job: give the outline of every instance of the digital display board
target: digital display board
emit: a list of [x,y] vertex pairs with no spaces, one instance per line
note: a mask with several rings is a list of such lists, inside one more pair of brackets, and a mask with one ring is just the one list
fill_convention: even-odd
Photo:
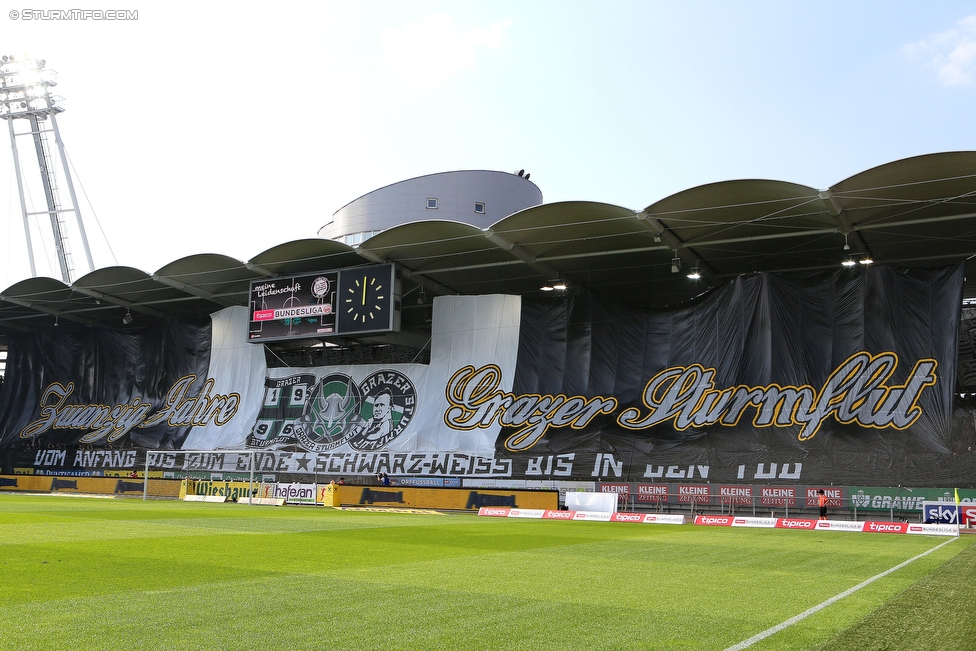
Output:
[[328,271],[300,276],[285,277],[251,282],[249,296],[249,323],[248,340],[252,342],[358,334],[390,332],[398,328],[400,307],[395,264],[384,264],[358,268]]

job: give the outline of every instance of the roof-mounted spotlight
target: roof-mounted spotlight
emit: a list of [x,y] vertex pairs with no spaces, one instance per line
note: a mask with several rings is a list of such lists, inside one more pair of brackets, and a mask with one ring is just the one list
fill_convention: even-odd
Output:
[[852,267],[856,265],[858,263],[854,260],[849,258],[847,259],[843,260],[842,265],[846,267]]
[[701,275],[700,275],[698,267],[693,267],[687,275],[688,278],[695,280],[700,279]]
[[851,249],[850,248],[848,240],[848,235],[846,232],[844,235],[845,241],[845,243],[843,249],[844,251],[848,251]]
[[860,265],[870,265],[874,263],[873,259],[872,259],[868,256],[865,257],[859,260]]
[[134,319],[133,318],[128,308],[125,315],[122,319],[122,323],[125,325],[132,323]]
[[558,279],[554,279],[549,281],[543,286],[540,289],[547,292],[552,291],[565,291],[568,287],[566,283]]
[[671,273],[679,273],[681,269],[681,260],[678,256],[678,251],[674,249],[674,254],[671,263]]

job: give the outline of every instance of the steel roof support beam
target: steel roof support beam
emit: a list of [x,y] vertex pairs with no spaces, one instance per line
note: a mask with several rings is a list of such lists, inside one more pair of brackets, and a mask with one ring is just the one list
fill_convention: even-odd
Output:
[[249,262],[245,262],[245,268],[249,270],[266,277],[274,277],[280,275],[266,268],[256,264]]
[[[662,242],[660,245],[605,251],[598,251],[574,254],[566,254],[547,256],[541,256],[536,260],[541,263],[552,261],[579,259],[591,257],[607,257],[611,256],[656,251],[673,250],[674,246]],[[773,235],[766,235],[695,242],[698,246],[712,246],[757,241],[838,233],[835,228],[796,231]],[[516,265],[525,261],[519,260],[495,262],[467,265],[460,265],[426,270],[426,273],[447,273],[451,272],[495,267]]]
[[157,318],[164,316],[164,313],[146,306],[139,305],[131,301],[126,300],[88,288],[72,285],[71,290],[115,306],[123,307],[129,310],[133,310]]
[[4,295],[0,295],[1,299],[19,306],[30,309],[59,318],[89,326],[94,324],[94,321],[85,317],[80,317],[70,313],[63,313],[57,309],[30,301]]
[[[737,238],[729,238],[718,240],[706,240],[694,242],[696,245],[705,247],[765,240],[776,240],[785,238],[829,234],[836,234],[838,229],[830,228],[828,229],[815,229],[772,235],[753,236]],[[630,253],[636,253],[655,250],[674,249],[671,245],[662,244],[658,246],[637,248],[605,252],[594,252],[579,254],[570,254],[558,256],[551,256],[540,258],[544,260],[556,260]]]
[[153,280],[167,286],[197,297],[201,298],[226,307],[237,305],[237,302],[229,301],[216,297],[210,292],[174,279],[170,277],[153,273],[151,276]]
[[569,280],[560,271],[536,258],[529,253],[523,248],[501,234],[494,231],[490,228],[487,228],[482,230],[487,239],[538,271],[546,281],[553,280]]
[[887,228],[896,228],[901,226],[916,225],[941,222],[962,219],[968,219],[976,217],[976,213],[966,213],[927,218],[922,218],[911,220],[901,220],[894,222],[886,222],[882,221],[859,225],[853,228],[856,231],[879,230]]
[[690,247],[655,217],[645,211],[636,214],[637,218],[651,227],[659,238],[674,251],[685,251],[685,255],[692,258],[692,267],[697,267],[700,275],[710,282],[716,282],[719,276],[711,266],[699,256],[695,250]]
[[846,242],[850,245],[853,239],[853,246],[857,246],[858,252],[871,256],[870,250],[862,236],[853,228],[850,220],[829,189],[819,192],[820,197],[824,202],[828,208],[828,212],[838,225],[841,232],[848,237]]

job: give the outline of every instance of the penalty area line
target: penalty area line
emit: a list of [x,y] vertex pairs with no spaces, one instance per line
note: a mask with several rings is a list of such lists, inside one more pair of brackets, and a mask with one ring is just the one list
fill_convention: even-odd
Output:
[[763,631],[739,643],[727,648],[723,651],[739,651],[767,638],[780,631],[812,615],[874,582],[896,571],[958,539],[954,537],[922,553],[878,574],[847,590],[834,596],[819,604],[777,625]]

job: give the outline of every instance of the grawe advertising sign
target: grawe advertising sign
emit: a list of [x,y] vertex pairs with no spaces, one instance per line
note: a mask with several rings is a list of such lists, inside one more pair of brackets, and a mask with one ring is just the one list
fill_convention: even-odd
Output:
[[[858,510],[901,511],[922,511],[924,502],[940,502],[954,505],[954,490],[947,488],[872,487],[852,486],[850,490],[850,506]],[[970,489],[959,489],[960,501],[965,504],[976,502],[976,490]]]

